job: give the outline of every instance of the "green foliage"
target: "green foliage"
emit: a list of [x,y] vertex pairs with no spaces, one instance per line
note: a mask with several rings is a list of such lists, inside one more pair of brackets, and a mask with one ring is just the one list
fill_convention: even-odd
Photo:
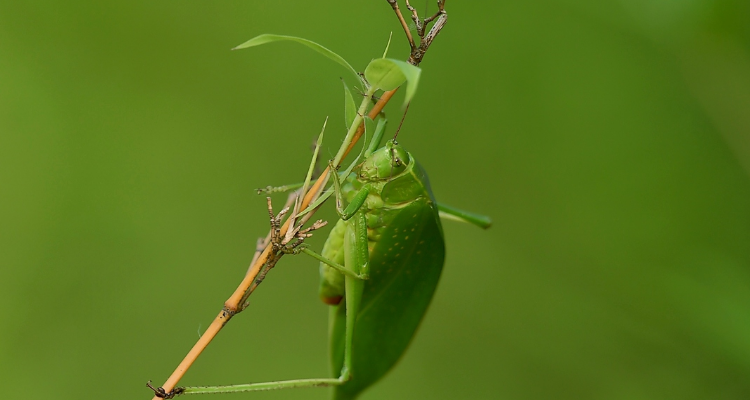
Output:
[[[366,68],[364,74],[368,84],[376,89],[386,91],[395,89],[407,81],[406,93],[404,103],[410,102],[416,91],[421,73],[421,69],[403,61],[385,58],[380,58],[370,62]],[[319,44],[310,40],[293,36],[269,34],[262,34],[237,46],[233,50],[243,49],[279,41],[292,41],[306,46],[345,67],[356,77],[357,81],[361,81],[361,77],[357,72],[345,59],[334,52]],[[344,83],[346,93],[345,108],[346,120],[348,124],[353,121],[352,110],[353,99],[349,100],[351,94]],[[387,53],[390,46],[390,37],[384,53],[384,57]]]
[[[485,233],[460,223],[443,223],[449,249],[441,283],[416,339],[396,369],[362,396],[362,400],[389,399],[722,400],[750,398],[750,325],[746,320],[750,305],[750,153],[747,146],[750,81],[750,3],[746,0],[696,1],[546,0],[539,2],[449,1],[450,21],[421,66],[429,70],[399,138],[428,170],[435,195],[454,206],[491,213],[497,223]],[[5,323],[0,339],[0,374],[6,383],[2,398],[75,400],[92,397],[150,400],[144,380],[161,381],[205,328],[248,264],[256,236],[266,233],[265,201],[253,188],[302,179],[322,115],[332,115],[326,143],[338,141],[332,127],[341,123],[339,83],[296,79],[269,71],[298,68],[226,50],[253,30],[275,32],[281,18],[288,32],[324,41],[360,70],[383,50],[382,38],[395,31],[389,57],[404,57],[406,46],[396,21],[366,20],[372,14],[388,16],[381,2],[355,2],[366,10],[352,17],[353,2],[213,2],[210,7],[164,2],[107,2],[83,0],[69,3],[0,1],[0,287],[0,316]],[[327,309],[316,298],[317,267],[303,256],[286,258],[258,292],[259,300],[215,341],[183,383],[214,384],[326,374]],[[215,397],[218,399],[324,400],[329,394],[323,389]],[[262,51],[280,60],[299,49],[283,44]],[[305,73],[325,75],[334,64],[327,61],[309,66]],[[398,113],[391,113],[390,134],[398,123]]]
[[[374,134],[376,130],[376,124],[373,120],[366,116],[364,119],[365,130],[364,135],[364,139],[363,143],[366,148],[369,146],[367,140],[375,140]],[[374,145],[371,142],[370,145]]]
[[302,38],[291,36],[268,34],[262,34],[243,43],[233,48],[233,50],[238,50],[274,42],[283,41],[292,41],[303,45],[323,55],[348,69],[358,80],[362,80],[357,72],[345,59],[334,52],[315,42]]
[[[348,176],[342,193],[337,191],[337,202],[349,199],[346,214],[332,231],[323,249],[322,255],[356,273],[365,273],[365,265],[368,276],[363,280],[347,276],[344,294],[343,276],[321,263],[321,298],[346,297],[332,316],[330,350],[333,377],[343,368],[351,373],[351,379],[334,389],[336,400],[353,399],[389,371],[407,348],[426,311],[438,282],[444,261],[444,239],[434,198],[427,182],[427,175],[412,156],[392,140],[369,156],[352,175]],[[381,233],[377,239],[368,238],[367,232],[371,230]],[[365,200],[374,193],[380,202],[370,203]],[[394,164],[397,157],[408,162]],[[352,339],[351,328],[354,332],[351,350],[347,347]],[[337,190],[341,188],[337,179],[334,179]]]
[[346,127],[350,127],[355,119],[357,111],[357,107],[354,100],[350,90],[344,81],[342,81],[344,87],[345,105],[345,121]]
[[382,58],[387,58],[388,52],[390,47],[393,34],[392,31],[389,35],[389,38],[385,49],[383,54]]
[[370,85],[378,89],[386,91],[392,90],[398,87],[406,81],[407,85],[404,103],[410,102],[416,91],[421,73],[421,69],[403,61],[384,58],[372,60],[365,70],[365,77]]

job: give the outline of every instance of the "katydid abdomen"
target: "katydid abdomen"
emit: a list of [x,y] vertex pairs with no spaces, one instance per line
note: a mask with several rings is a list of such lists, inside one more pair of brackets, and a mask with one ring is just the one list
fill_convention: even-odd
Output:
[[[364,203],[358,212],[364,213],[367,224],[367,245],[369,252],[369,279],[365,280],[353,335],[351,377],[347,382],[333,388],[335,400],[352,399],[388,372],[405,351],[426,311],[438,282],[444,261],[445,250],[442,229],[437,208],[424,170],[400,146],[390,143],[372,154],[363,165],[348,177],[341,189],[344,197],[350,202],[365,184],[372,186]],[[343,368],[346,318],[346,301],[340,301],[344,295],[344,275],[321,263],[321,296],[327,304],[340,303],[331,314],[330,351],[333,376],[338,376]],[[340,220],[333,229],[323,249],[323,256],[344,265],[346,248],[344,238],[349,221]],[[392,158],[396,159],[402,164],[394,167]]]

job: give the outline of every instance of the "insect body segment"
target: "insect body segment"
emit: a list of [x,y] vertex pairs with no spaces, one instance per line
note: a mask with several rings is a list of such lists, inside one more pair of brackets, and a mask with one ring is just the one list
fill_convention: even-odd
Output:
[[[386,373],[398,360],[410,342],[428,306],[442,270],[445,251],[438,211],[424,171],[409,153],[395,142],[391,141],[370,156],[343,182],[339,195],[350,203],[348,209],[355,205],[356,213],[349,221],[342,219],[336,224],[323,249],[323,256],[337,262],[343,258],[345,263],[349,252],[360,252],[366,249],[368,279],[357,283],[362,286],[361,297],[356,300],[357,318],[353,326],[352,351],[345,352],[347,319],[348,296],[332,314],[331,348],[332,374],[338,375],[345,364],[350,365],[350,378],[341,385],[334,388],[334,399],[352,399]],[[320,295],[327,304],[333,304],[349,293],[349,279],[322,262]],[[366,245],[358,246],[356,235],[366,231]],[[352,359],[344,363],[345,355]],[[359,196],[365,190],[366,197]]]
[[[321,261],[320,268],[321,282],[319,290],[320,296],[323,302],[330,305],[338,305],[343,298],[345,289],[344,282],[344,275],[334,269]],[[344,264],[344,237],[346,229],[346,222],[340,219],[334,227],[324,245],[321,255],[326,258],[339,264]]]
[[[343,218],[337,222],[323,247],[322,256],[339,264],[344,264],[344,237],[349,218],[356,212],[364,212],[366,223],[368,251],[372,253],[384,230],[405,207],[422,198],[427,199],[434,207],[434,202],[425,173],[404,149],[393,141],[389,141],[386,145],[374,153],[349,175],[342,185],[337,184],[340,188],[340,196],[350,204],[344,211],[339,210]],[[320,265],[321,277],[320,295],[325,304],[338,304],[344,293],[343,275],[322,261]]]

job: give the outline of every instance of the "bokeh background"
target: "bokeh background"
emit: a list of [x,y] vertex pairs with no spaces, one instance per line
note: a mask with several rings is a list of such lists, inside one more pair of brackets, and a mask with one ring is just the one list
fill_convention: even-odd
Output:
[[[745,0],[544,0],[536,1],[448,1],[449,22],[424,60],[422,82],[399,139],[428,170],[438,200],[492,216],[496,224],[489,230],[445,222],[448,256],[442,281],[418,335],[401,363],[362,399],[745,399],[750,397],[750,3]],[[406,58],[403,35],[386,1],[265,1],[177,2],[18,1],[0,3],[0,369],[3,399],[151,398],[145,381],[163,382],[213,318],[244,274],[257,238],[268,231],[265,201],[253,188],[299,181],[306,171],[311,144],[326,116],[331,117],[323,155],[330,158],[343,136],[342,68],[297,44],[281,43],[232,53],[229,48],[265,32],[303,36],[333,48],[359,69],[381,54],[391,30],[394,34],[391,56]],[[189,386],[327,376],[326,308],[317,298],[317,263],[301,256],[284,258],[252,298],[252,306],[227,326],[181,383]],[[325,388],[224,396],[230,399],[325,399]],[[398,105],[389,106],[391,133],[401,115]],[[336,218],[329,208],[320,216]],[[324,233],[311,242],[320,247]]]

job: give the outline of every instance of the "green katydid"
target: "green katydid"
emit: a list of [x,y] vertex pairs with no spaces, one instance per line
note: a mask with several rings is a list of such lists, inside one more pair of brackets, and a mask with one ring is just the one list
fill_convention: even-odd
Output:
[[[341,184],[338,174],[333,174],[338,213],[341,218],[331,232],[320,255],[308,249],[301,250],[321,261],[320,295],[324,302],[334,306],[331,310],[330,351],[332,370],[338,378],[309,379],[211,387],[183,388],[183,394],[240,392],[303,387],[333,386],[335,400],[353,399],[389,371],[405,351],[426,311],[439,279],[444,260],[444,240],[439,214],[443,213],[485,228],[489,227],[490,219],[447,207],[439,207],[435,201],[425,172],[410,153],[392,140],[372,154],[368,148],[364,159]],[[372,143],[380,141],[377,134]]]
[[[426,173],[411,154],[392,139],[378,149],[385,129],[385,120],[380,118],[376,126],[371,120],[364,121],[362,116],[372,95],[378,90],[389,90],[407,82],[407,101],[413,95],[421,70],[406,63],[383,58],[372,61],[365,71],[365,98],[356,113],[347,110],[347,122],[350,126],[344,146],[361,122],[375,133],[369,145],[363,146],[360,164],[356,161],[342,174],[332,173],[334,189],[296,216],[312,211],[333,192],[336,197],[336,208],[341,218],[333,228],[320,255],[303,246],[294,248],[319,260],[321,273],[320,294],[325,303],[331,305],[330,353],[333,378],[305,379],[226,386],[176,388],[168,392],[162,388],[154,389],[157,397],[170,398],[180,394],[227,393],[292,388],[332,386],[334,400],[353,399],[392,368],[405,351],[426,311],[438,282],[444,262],[445,247],[440,216],[460,220],[485,228],[490,226],[489,218],[438,205],[433,196]],[[277,40],[293,40],[308,46],[351,68],[343,59],[319,45],[297,38],[263,35],[246,43],[255,45]],[[341,159],[340,152],[330,166],[335,170]],[[272,227],[283,212],[277,218],[272,217]]]

